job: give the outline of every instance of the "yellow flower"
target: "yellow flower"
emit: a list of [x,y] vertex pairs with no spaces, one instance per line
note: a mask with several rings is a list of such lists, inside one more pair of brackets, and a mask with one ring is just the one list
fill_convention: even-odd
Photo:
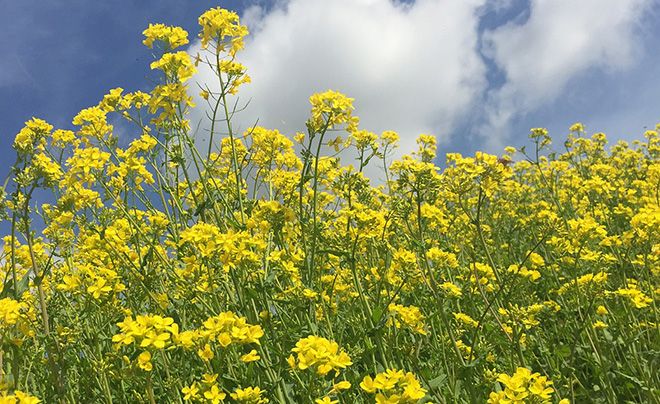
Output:
[[504,373],[500,374],[497,380],[504,386],[504,390],[500,392],[492,392],[489,397],[488,403],[522,402],[530,396],[537,397],[543,402],[547,402],[555,391],[551,386],[553,382],[538,373],[532,373],[528,368],[518,367],[515,373],[510,376]]
[[202,378],[202,382],[207,385],[213,385],[216,381],[219,375],[217,374],[204,374]]
[[174,323],[173,319],[169,317],[163,317],[156,315],[138,315],[135,320],[130,316],[125,318],[124,321],[117,324],[121,332],[113,336],[112,341],[118,343],[125,345],[129,345],[138,340],[140,347],[146,348],[152,346],[157,349],[162,349],[170,343],[171,335],[178,333],[178,325]]
[[248,387],[246,388],[239,388],[235,390],[231,393],[231,397],[235,400],[241,403],[252,404],[264,404],[270,401],[266,398],[262,396],[265,392],[258,387]]
[[243,84],[252,82],[250,76],[246,74],[246,67],[240,63],[236,62],[232,60],[224,60],[220,62],[219,69],[222,73],[225,73],[228,77],[227,92],[231,94],[236,94],[239,86]]
[[435,136],[426,134],[420,134],[416,140],[418,147],[417,155],[420,156],[421,160],[425,162],[429,162],[433,160],[436,156],[436,152],[437,148]]
[[333,385],[331,392],[338,392],[344,390],[350,389],[351,387],[351,383],[345,380],[338,382]]
[[53,132],[51,136],[54,146],[62,148],[66,147],[68,145],[73,143],[75,139],[75,135],[73,131],[67,130],[58,129]]
[[168,119],[173,119],[176,115],[180,108],[186,110],[186,107],[193,107],[192,98],[188,95],[186,86],[180,82],[164,84],[157,86],[153,89],[148,105],[149,113],[153,114],[160,110],[160,114],[154,123],[159,124],[165,124]]
[[232,312],[223,312],[215,316],[211,317],[204,321],[203,326],[199,332],[202,337],[206,337],[210,340],[216,340],[222,347],[226,347],[233,343],[244,344],[248,344],[252,343],[259,344],[259,339],[264,335],[263,330],[260,325],[249,325],[245,317],[240,317]]
[[608,325],[602,321],[601,320],[597,320],[592,324],[593,329],[598,330],[604,329],[608,327]]
[[238,50],[242,49],[243,45],[243,39],[248,33],[247,27],[240,24],[239,17],[235,12],[217,7],[209,10],[205,12],[199,17],[198,22],[202,29],[200,36],[203,48],[206,48],[211,41],[216,41],[218,46],[218,51],[224,51],[226,46],[225,42],[229,40],[229,51],[230,55],[234,56]]
[[578,123],[573,124],[569,129],[571,132],[585,132],[585,128],[583,124],[578,122]]
[[305,370],[309,368],[315,369],[316,373],[323,376],[334,370],[337,375],[340,371],[353,363],[347,353],[341,349],[337,343],[321,337],[311,335],[298,341],[292,351],[297,357],[290,356],[288,360],[292,368],[296,367],[301,370]]
[[[41,402],[38,398],[26,393],[19,390],[15,390],[14,393],[14,397],[18,400],[17,404],[37,404]],[[0,397],[0,403],[3,399],[3,397]]]
[[649,297],[641,290],[639,288],[635,280],[629,280],[626,288],[621,288],[613,292],[616,295],[624,297],[628,299],[632,304],[635,308],[640,309],[648,307],[654,300]]
[[381,403],[416,403],[426,395],[426,390],[422,388],[416,377],[410,372],[405,373],[402,370],[388,369],[386,371],[378,374],[372,380],[371,376],[365,376],[359,387],[368,393],[376,394],[376,402]]
[[101,295],[102,295],[111,291],[112,287],[106,284],[107,280],[101,277],[97,277],[94,284],[90,285],[87,289],[87,292],[91,294],[95,299],[100,299]]
[[329,90],[322,93],[316,93],[310,97],[310,102],[312,106],[311,117],[308,122],[308,124],[313,132],[319,133],[325,129],[332,129],[338,125],[347,124],[346,131],[353,132],[357,127],[357,118],[352,116],[352,112],[354,108],[352,104],[353,99],[335,91]]
[[[352,131],[351,136],[354,141],[356,147],[359,149],[371,148],[375,150],[377,149],[377,143],[378,135],[372,132],[365,130],[357,130],[353,132]],[[338,147],[334,149],[338,152]]]
[[554,391],[554,389],[548,386],[552,384],[551,382],[547,381],[546,377],[540,376],[542,377],[537,377],[529,387],[529,391],[536,396],[537,396],[543,400],[548,400]]
[[190,349],[194,347],[195,341],[198,337],[198,333],[197,330],[190,330],[186,331],[172,335],[176,344],[186,349]]
[[557,293],[561,295],[565,293],[575,287],[579,288],[590,287],[594,287],[606,283],[608,278],[608,274],[602,271],[595,274],[591,273],[584,275],[579,277],[573,281],[568,282],[561,286]]
[[197,382],[193,382],[190,386],[187,386],[182,389],[182,393],[184,394],[184,399],[186,400],[190,400],[198,398],[199,388]]
[[146,371],[150,371],[154,368],[151,362],[151,353],[148,351],[143,351],[138,357],[138,366],[142,369]]
[[461,297],[462,295],[462,291],[460,287],[451,282],[445,282],[440,285],[440,287],[447,296],[452,297]]
[[191,61],[188,53],[181,51],[174,53],[166,53],[158,60],[151,63],[151,69],[160,69],[169,77],[183,83],[192,77],[196,70]]
[[240,360],[246,363],[257,361],[261,359],[256,350],[251,350],[250,352],[246,354],[241,356]]
[[144,337],[140,345],[142,347],[147,347],[151,345],[158,349],[163,349],[170,338],[170,334],[166,332],[148,331]]
[[163,42],[166,46],[166,50],[171,50],[187,44],[188,42],[188,33],[183,28],[174,26],[167,26],[163,24],[149,24],[148,28],[143,31],[142,33],[145,37],[143,44],[150,48],[153,48],[153,44],[158,41]]
[[32,164],[37,171],[37,175],[42,178],[43,178],[45,186],[53,185],[59,181],[63,174],[59,164],[58,164],[49,157],[42,153],[38,153],[33,156]]
[[209,361],[215,357],[214,353],[209,344],[204,344],[206,345],[202,348],[198,349],[197,353],[199,357],[203,359],[205,361]]
[[226,397],[226,393],[222,392],[218,387],[218,386],[214,384],[210,389],[204,392],[204,397],[208,400],[213,404],[218,404],[218,403],[223,401]]
[[393,131],[383,131],[381,134],[381,138],[383,145],[390,145],[394,147],[396,147],[399,141],[399,136],[397,132]]
[[454,318],[459,322],[472,328],[476,328],[480,325],[479,324],[478,322],[468,315],[464,313],[453,313]]
[[122,107],[123,103],[121,102],[123,89],[119,87],[110,90],[108,94],[104,95],[103,100],[99,103],[99,107],[106,112],[111,112],[116,110]]
[[31,153],[34,147],[43,143],[45,137],[49,135],[53,128],[53,126],[41,119],[33,117],[33,118],[26,122],[24,126],[15,137],[13,145],[14,149],[21,153]]
[[10,298],[4,298],[0,300],[0,327],[7,326],[15,325],[19,320],[21,315],[21,310],[27,309],[27,305],[25,303],[14,300]]
[[397,328],[401,328],[404,325],[417,333],[423,335],[427,335],[424,322],[424,317],[418,307],[414,306],[405,306],[397,304],[391,304],[388,306],[389,316],[387,325],[393,325]]
[[107,123],[107,111],[104,111],[100,106],[96,106],[88,108],[82,110],[73,118],[72,123],[80,127],[79,133],[84,136],[94,138],[103,139],[113,130],[113,126]]
[[340,402],[337,400],[333,400],[329,397],[327,396],[322,397],[324,398],[319,398],[315,399],[315,404],[337,404]]

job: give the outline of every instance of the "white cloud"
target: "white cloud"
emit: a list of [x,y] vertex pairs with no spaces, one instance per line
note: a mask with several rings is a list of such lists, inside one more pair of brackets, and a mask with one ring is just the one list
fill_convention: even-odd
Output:
[[648,0],[532,0],[529,20],[520,26],[512,22],[484,34],[485,51],[506,74],[506,81],[502,87],[489,93],[485,107],[487,121],[481,131],[483,135],[487,134],[491,148],[501,146],[512,118],[520,116],[536,109],[560,96],[571,79],[591,68],[596,68],[614,71],[630,68],[642,50],[637,46],[639,39],[637,24],[652,2]]
[[[246,65],[253,82],[242,87],[239,93],[241,103],[251,102],[246,110],[237,115],[235,123],[240,131],[252,126],[258,117],[260,126],[276,128],[290,135],[303,129],[310,110],[308,99],[312,93],[333,89],[355,98],[356,113],[361,119],[361,127],[372,131],[397,130],[403,138],[400,153],[412,151],[418,133],[432,133],[451,150],[463,141],[455,130],[467,122],[476,122],[481,148],[496,153],[510,140],[508,130],[514,120],[541,109],[561,97],[570,81],[593,68],[620,72],[634,65],[641,51],[638,24],[653,0],[531,0],[529,18],[521,22],[519,18],[480,34],[478,26],[487,13],[521,6],[510,0],[419,0],[405,3],[393,0],[277,0],[269,10],[253,5],[242,14],[242,22],[249,26],[251,33],[246,39],[246,47],[237,58]],[[479,49],[506,75],[500,88],[489,88],[487,69]],[[213,72],[201,70],[196,77],[199,82],[214,83]],[[197,42],[189,51],[194,54],[200,49]]]
[[[485,67],[476,49],[478,41],[478,9],[487,0],[419,0],[412,4],[380,0],[292,0],[276,5],[269,13],[258,7],[252,7],[243,14],[242,22],[249,26],[251,33],[238,59],[247,66],[252,83],[241,88],[240,95],[242,101],[251,100],[248,109],[237,118],[243,129],[252,125],[257,117],[261,126],[277,128],[291,135],[297,130],[303,130],[310,110],[308,99],[311,94],[329,89],[339,91],[355,99],[356,115],[360,116],[362,128],[374,131],[397,130],[402,137],[402,151],[412,151],[415,138],[421,133],[433,133],[443,140],[486,88]],[[201,72],[198,80],[212,83],[212,72]],[[198,48],[197,44],[190,51],[194,54]]]

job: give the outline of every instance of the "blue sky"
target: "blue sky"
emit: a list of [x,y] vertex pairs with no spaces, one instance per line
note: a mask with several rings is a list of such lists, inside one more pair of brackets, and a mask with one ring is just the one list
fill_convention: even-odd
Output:
[[[96,104],[109,89],[120,86],[128,90],[149,89],[153,86],[149,73],[149,64],[152,60],[149,50],[142,45],[142,32],[150,22],[163,22],[184,27],[192,33],[197,33],[197,17],[207,9],[218,5],[216,1],[197,0],[188,2],[173,0],[151,1],[116,1],[111,2],[79,0],[53,1],[27,0],[0,0],[0,53],[0,121],[2,125],[0,152],[3,160],[12,156],[11,145],[14,135],[31,116],[41,117],[57,127],[70,127],[72,117],[81,109]],[[227,7],[240,8],[241,2],[224,2]]]
[[[604,131],[613,139],[639,139],[644,129],[660,121],[660,51],[660,25],[654,23],[660,11],[658,0],[586,0],[579,2],[560,0],[423,0],[395,3],[385,0],[323,0],[257,1],[124,1],[102,2],[81,0],[71,1],[0,0],[0,123],[0,157],[5,162],[0,171],[3,178],[14,158],[11,142],[25,120],[36,115],[61,128],[70,128],[71,119],[80,109],[96,104],[109,89],[119,86],[129,90],[150,90],[154,77],[149,71],[150,51],[142,45],[142,31],[150,21],[183,26],[193,40],[197,32],[197,17],[206,9],[220,5],[240,12],[253,32],[242,58],[255,82],[245,88],[243,100],[251,99],[250,107],[244,114],[243,127],[259,117],[260,123],[290,132],[301,129],[309,109],[306,98],[315,91],[333,88],[356,98],[357,113],[368,130],[394,129],[401,132],[403,151],[410,149],[418,132],[436,133],[441,142],[440,152],[485,150],[498,153],[504,145],[524,146],[529,127],[546,126],[560,139],[574,121],[583,121],[591,131]],[[204,80],[204,71],[196,79]]]

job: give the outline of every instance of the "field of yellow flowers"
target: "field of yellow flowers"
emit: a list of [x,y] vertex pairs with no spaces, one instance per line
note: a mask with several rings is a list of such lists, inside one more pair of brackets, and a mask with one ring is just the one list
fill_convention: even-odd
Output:
[[[574,124],[559,153],[545,129],[532,129],[529,149],[507,148],[503,156],[447,154],[446,169],[437,168],[435,137],[419,135],[417,152],[389,161],[399,137],[395,132],[373,133],[360,127],[350,98],[333,91],[312,95],[307,130],[290,138],[276,130],[256,126],[240,134],[232,131],[233,108],[228,99],[251,79],[236,58],[248,33],[234,12],[212,8],[199,18],[203,51],[196,57],[177,49],[189,43],[187,31],[157,23],[144,30],[144,43],[157,56],[150,68],[162,71],[162,81],[148,93],[113,89],[98,103],[73,117],[74,130],[56,129],[37,117],[28,121],[13,141],[17,156],[3,197],[4,219],[11,223],[0,261],[0,403],[234,402],[239,403],[507,403],[660,402],[660,334],[657,303],[660,291],[660,135],[651,129],[639,141],[608,146],[604,133],[588,135],[581,124]],[[200,63],[214,70],[218,84],[200,87],[209,109],[210,144],[200,148],[190,121],[192,77]],[[123,149],[111,123],[121,120],[137,136]],[[385,180],[380,186],[364,175],[366,167],[379,167]]]

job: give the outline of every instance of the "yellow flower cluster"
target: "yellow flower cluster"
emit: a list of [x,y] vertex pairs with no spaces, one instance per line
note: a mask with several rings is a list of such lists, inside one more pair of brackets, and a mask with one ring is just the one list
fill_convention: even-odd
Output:
[[95,106],[81,110],[73,119],[72,123],[75,125],[80,126],[78,133],[83,136],[100,139],[104,139],[113,131],[113,126],[107,123],[107,112],[98,106]]
[[[0,258],[0,402],[29,402],[26,389],[45,402],[313,402],[323,404],[374,402],[544,402],[570,395],[576,402],[656,402],[657,303],[660,293],[660,136],[657,129],[645,131],[643,140],[609,145],[603,133],[588,134],[583,124],[574,124],[561,152],[554,152],[547,129],[533,128],[526,146],[505,148],[500,156],[483,152],[440,155],[435,135],[422,134],[403,157],[390,161],[400,137],[393,130],[378,134],[360,126],[350,97],[332,90],[313,95],[305,133],[288,134],[255,125],[238,132],[233,116],[243,107],[226,98],[251,80],[237,57],[247,31],[234,12],[215,8],[199,17],[203,49],[193,62],[187,53],[174,50],[188,43],[188,34],[182,28],[153,23],[144,32],[144,44],[155,49],[153,66],[160,81],[149,91],[126,92],[122,87],[109,88],[97,105],[79,111],[69,128],[58,129],[34,117],[17,133],[13,146],[19,156],[0,195],[0,216],[6,231]],[[212,83],[198,83],[204,103],[200,122],[192,122],[193,102],[187,85],[200,63],[217,77]],[[517,369],[511,376],[497,369]]]
[[628,279],[628,283],[626,288],[622,288],[615,290],[612,294],[623,297],[629,300],[630,302],[635,308],[640,309],[648,307],[649,305],[653,303],[653,299],[647,296],[643,291],[639,289],[638,282],[634,279]]
[[258,325],[249,325],[245,317],[240,317],[234,313],[230,312],[223,312],[215,316],[211,317],[204,321],[203,326],[199,332],[201,336],[211,341],[217,341],[222,347],[226,347],[233,343],[242,344],[248,344],[252,343],[259,344],[259,340],[264,334],[263,329]]
[[243,84],[252,82],[250,76],[246,74],[246,67],[240,63],[233,60],[221,60],[219,67],[219,72],[225,73],[227,76],[227,80],[226,89],[227,93],[234,95],[238,92],[238,88]]
[[36,147],[45,143],[45,137],[51,134],[53,126],[41,119],[32,117],[33,118],[26,122],[24,126],[15,137],[13,145],[14,149],[20,154],[30,154],[34,149]]
[[223,402],[227,395],[219,386],[217,382],[218,374],[214,373],[215,374],[204,374],[200,382],[194,381],[191,385],[184,387],[181,391],[184,396],[184,400],[189,401],[204,401],[209,403],[216,404]]
[[[222,233],[215,225],[204,223],[198,223],[183,231],[180,235],[179,246],[192,247],[199,258],[206,259],[215,258],[217,263],[221,263],[224,272],[228,272],[241,263],[258,263],[261,257],[258,252],[263,250],[264,244],[262,239],[253,237],[244,232],[234,232]],[[190,256],[189,261],[190,265],[185,270],[181,271],[182,276],[186,276],[195,273],[194,268],[198,268],[197,264],[198,262],[197,256]]]
[[387,369],[385,372],[379,373],[373,378],[370,376],[365,376],[359,386],[368,393],[375,394],[375,402],[378,404],[395,404],[416,403],[421,399],[425,397],[427,390],[423,388],[413,373],[394,369]]
[[151,63],[150,68],[162,70],[171,81],[183,83],[192,77],[196,71],[196,70],[191,61],[188,52],[180,51],[175,53],[166,53],[158,60]]
[[573,281],[567,282],[558,289],[557,293],[561,295],[572,289],[588,288],[590,287],[597,288],[606,283],[609,275],[605,272],[602,271],[594,274],[590,273],[586,274],[577,278]]
[[428,333],[425,327],[424,318],[419,308],[415,306],[405,306],[397,304],[391,304],[388,306],[389,316],[386,324],[390,326],[394,325],[397,328],[402,328],[404,326],[409,328],[415,332],[426,336]]
[[[535,400],[534,402],[549,403],[554,390],[551,386],[553,383],[546,376],[542,376],[538,373],[532,373],[528,368],[518,367],[515,373],[510,376],[504,373],[500,374],[497,380],[505,389],[497,392],[491,392],[487,402],[490,404],[521,404]],[[568,404],[568,400],[562,400],[560,404]]]
[[340,370],[344,369],[352,364],[351,359],[345,351],[335,342],[322,337],[312,335],[301,339],[297,342],[295,347],[291,350],[295,355],[289,356],[288,361],[291,368],[303,370],[310,369],[314,370],[319,375],[324,376],[334,370],[335,374],[339,374]]
[[528,278],[529,280],[534,281],[538,280],[541,276],[540,272],[536,270],[530,269],[524,266],[521,267],[515,264],[513,264],[508,267],[508,272],[513,273],[520,276],[524,278]]
[[98,178],[96,175],[103,170],[110,158],[111,154],[96,147],[89,147],[87,148],[78,148],[74,150],[74,154],[65,162],[69,169],[66,176],[66,182],[70,184],[75,182],[91,184]]
[[0,404],[36,404],[41,403],[41,400],[36,397],[24,392],[16,389],[13,393],[9,394],[3,391],[0,391]]
[[133,176],[133,182],[137,189],[142,189],[141,183],[154,184],[154,179],[152,174],[146,167],[147,163],[145,157],[138,155],[146,153],[154,148],[158,141],[149,134],[145,134],[141,137],[133,141],[126,150],[117,149],[116,154],[120,164],[110,164],[107,171],[109,175],[116,175],[112,181],[118,187],[126,185],[127,177]]
[[262,396],[266,392],[257,387],[248,387],[244,388],[238,388],[229,395],[235,400],[240,403],[251,404],[264,404],[269,402],[270,400]]
[[460,325],[464,327],[466,326],[470,328],[477,328],[480,324],[470,316],[464,313],[453,313],[454,318]]
[[226,45],[225,42],[228,41],[229,45],[228,53],[233,56],[243,48],[243,39],[248,33],[247,27],[240,24],[239,17],[235,12],[220,8],[214,8],[207,11],[200,16],[198,20],[199,24],[202,28],[200,35],[203,47],[206,48],[211,41],[217,41],[218,51],[224,51]]
[[377,144],[378,137],[375,133],[365,130],[357,130],[351,133],[352,140],[354,141],[355,145],[358,149],[364,149],[368,148],[377,149],[378,145]]
[[16,324],[20,320],[22,311],[28,308],[25,303],[14,300],[10,298],[4,298],[0,300],[0,328],[8,328],[8,327]]
[[69,144],[73,144],[75,137],[75,133],[70,130],[56,129],[58,130],[53,131],[52,136],[51,134],[53,146],[60,148],[64,148]]
[[166,50],[172,50],[184,45],[188,44],[188,33],[180,27],[172,26],[167,26],[163,24],[149,24],[148,28],[144,30],[142,34],[145,36],[143,44],[150,48],[153,48],[154,42],[163,42],[166,46]]
[[33,156],[32,162],[34,167],[37,171],[37,178],[42,177],[44,180],[44,186],[48,187],[49,186],[57,184],[61,178],[63,174],[60,166],[54,161],[49,157],[42,153],[38,153]]
[[[416,141],[419,149],[417,153],[423,162],[432,162],[436,155],[437,147],[436,142],[436,138],[432,135],[422,134],[417,137]],[[478,153],[477,158],[480,157]]]
[[293,144],[291,140],[277,130],[271,130],[258,126],[249,130],[245,133],[252,141],[252,147],[255,151],[252,156],[252,161],[260,168],[266,170],[280,168],[280,169],[289,168],[301,168],[301,163],[299,159],[292,149]]
[[353,105],[353,99],[333,90],[329,90],[322,93],[317,93],[311,96],[309,100],[312,106],[311,115],[308,124],[311,133],[320,133],[326,130],[334,128],[345,123],[347,132],[354,132],[357,127],[358,121],[357,117],[352,117]]
[[136,343],[142,348],[164,349],[172,343],[171,339],[173,334],[178,334],[178,326],[172,318],[148,314],[150,315],[139,315],[134,319],[130,316],[126,317],[122,322],[116,323],[120,329],[120,333],[116,334],[112,337],[112,341],[120,345],[129,345]]
[[[200,382],[196,381],[182,389],[183,399],[189,401],[202,401],[212,403],[218,403],[224,401],[227,395],[217,384],[218,374],[205,374]],[[228,395],[234,400],[239,403],[250,404],[265,404],[271,401],[265,397],[266,391],[258,387],[246,387],[244,388],[236,388]]]
[[441,289],[447,296],[452,297],[461,297],[462,295],[462,291],[460,287],[451,282],[443,282],[440,286]]
[[[35,319],[35,315],[34,308],[25,301],[18,301],[8,297],[0,299],[0,343],[5,341],[15,345],[21,345],[25,337],[29,337],[35,335],[34,327],[32,323]],[[0,388],[2,380],[0,376]]]

